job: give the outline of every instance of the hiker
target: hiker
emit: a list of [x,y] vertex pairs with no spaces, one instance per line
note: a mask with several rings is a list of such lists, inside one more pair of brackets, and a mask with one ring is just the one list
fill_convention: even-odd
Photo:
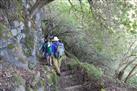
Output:
[[52,43],[49,37],[48,37],[46,38],[45,38],[43,46],[42,44],[42,49],[41,47],[43,54],[44,52],[44,57],[45,57],[47,61],[49,66],[52,66],[52,50],[51,46],[52,48]]
[[53,42],[52,45],[53,59],[53,63],[56,71],[58,75],[60,75],[60,71],[61,61],[62,61],[61,58],[64,54],[64,44],[59,41],[58,37],[55,36],[52,41]]

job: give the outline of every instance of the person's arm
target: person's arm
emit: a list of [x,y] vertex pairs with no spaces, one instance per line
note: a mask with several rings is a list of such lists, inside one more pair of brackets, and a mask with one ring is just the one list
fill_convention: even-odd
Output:
[[44,44],[43,44],[40,50],[43,52],[44,52]]

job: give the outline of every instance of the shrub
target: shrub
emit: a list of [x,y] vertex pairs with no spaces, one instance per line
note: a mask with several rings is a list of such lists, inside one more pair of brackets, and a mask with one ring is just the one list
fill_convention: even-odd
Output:
[[82,68],[84,68],[84,69],[88,74],[89,76],[93,76],[93,78],[98,79],[100,79],[101,78],[103,73],[100,69],[96,67],[92,64],[84,63],[81,64]]
[[77,67],[80,67],[81,69],[85,69],[84,70],[89,76],[93,76],[93,78],[98,79],[100,79],[101,78],[103,73],[100,69],[96,67],[92,64],[86,63],[81,63],[80,61],[76,60],[72,60],[72,62],[70,64],[71,69],[73,69]]
[[8,47],[8,49],[12,49],[16,46],[12,45],[14,44],[10,44],[6,47]]
[[137,77],[135,76],[131,78],[128,80],[128,83],[132,85],[136,85],[137,83]]

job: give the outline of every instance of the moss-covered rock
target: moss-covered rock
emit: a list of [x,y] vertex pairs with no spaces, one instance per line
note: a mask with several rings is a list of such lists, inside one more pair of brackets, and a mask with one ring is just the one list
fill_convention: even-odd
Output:
[[34,38],[28,34],[29,35],[26,35],[25,41],[24,46],[25,44],[25,48],[23,50],[25,55],[29,57],[30,56],[32,55],[32,51],[34,46]]
[[3,33],[5,29],[5,27],[1,22],[0,25],[0,38],[3,38]]
[[6,47],[9,49],[12,49],[16,47],[12,44],[10,44]]

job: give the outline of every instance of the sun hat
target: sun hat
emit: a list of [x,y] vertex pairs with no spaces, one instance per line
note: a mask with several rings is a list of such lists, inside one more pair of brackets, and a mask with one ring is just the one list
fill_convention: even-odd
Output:
[[53,39],[53,41],[59,41],[58,37],[55,36]]

